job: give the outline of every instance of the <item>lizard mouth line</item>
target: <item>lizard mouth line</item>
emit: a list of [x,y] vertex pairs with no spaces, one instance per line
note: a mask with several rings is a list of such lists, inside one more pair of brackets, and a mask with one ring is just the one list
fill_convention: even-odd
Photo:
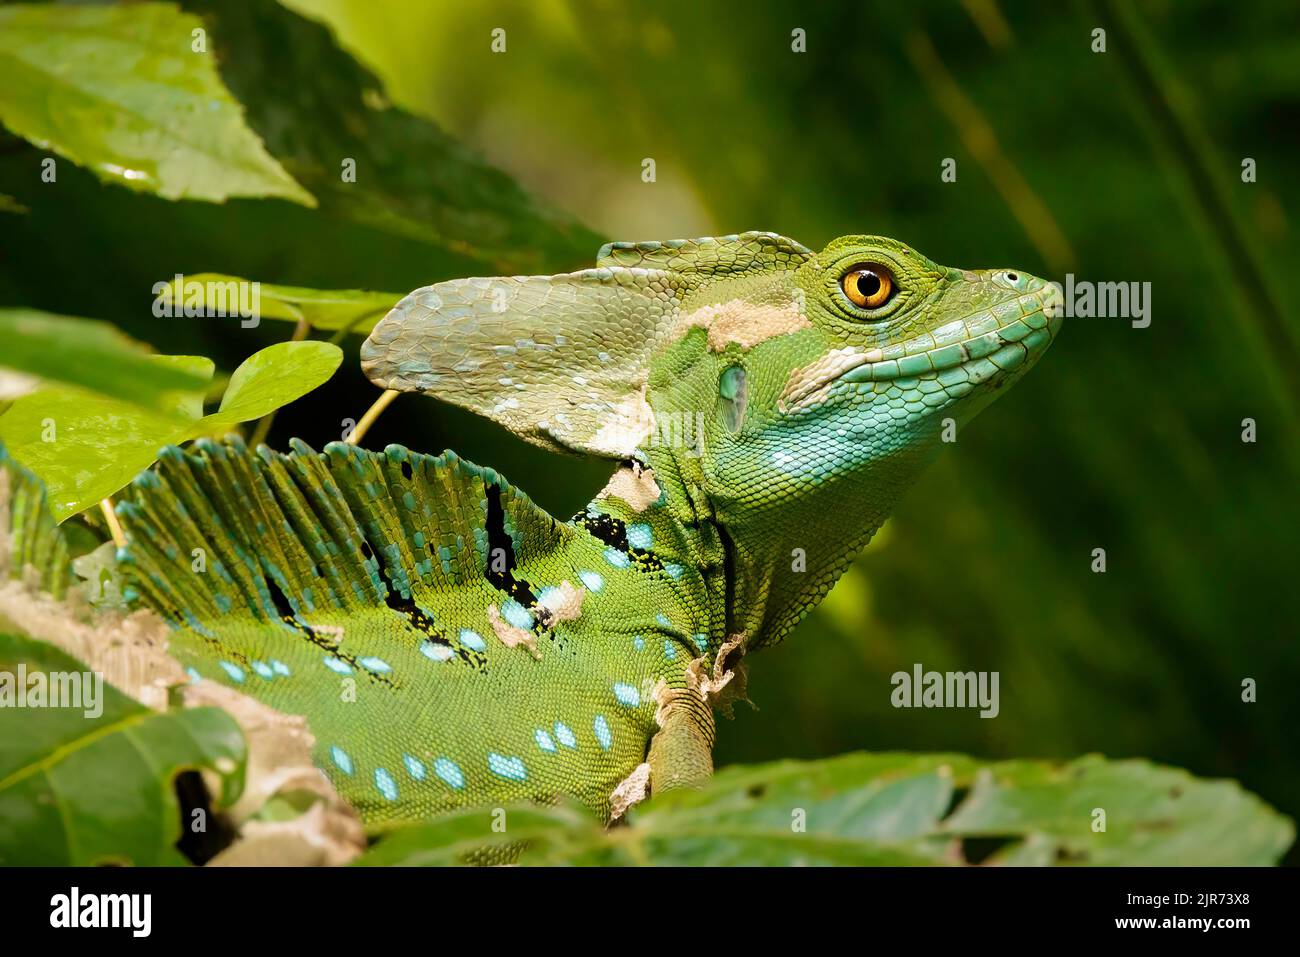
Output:
[[985,382],[1001,372],[1010,372],[1050,344],[1060,326],[1060,311],[1047,312],[1041,304],[1037,309],[1022,315],[1006,325],[967,339],[887,359],[879,348],[864,352],[840,352],[815,375],[791,384],[779,400],[786,411],[794,411],[820,397],[837,382],[868,383],[907,378],[932,378],[949,370],[964,367],[967,373],[965,380],[973,385]]
[[1005,371],[1009,371],[1034,352],[1049,343],[1054,336],[1055,326],[1040,309],[1008,325],[975,337],[898,358],[879,361],[866,361],[872,353],[863,354],[862,361],[831,378],[854,382],[881,381],[905,377],[920,377],[971,363],[986,358]]

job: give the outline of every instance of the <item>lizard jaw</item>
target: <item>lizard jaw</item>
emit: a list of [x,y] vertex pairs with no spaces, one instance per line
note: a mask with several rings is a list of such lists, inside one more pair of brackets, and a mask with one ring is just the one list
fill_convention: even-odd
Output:
[[[823,400],[833,385],[840,381],[859,383],[879,382],[902,378],[932,378],[956,368],[965,368],[965,381],[973,386],[989,381],[1001,373],[1010,372],[1041,354],[1054,339],[1062,320],[1061,297],[1055,286],[1051,286],[1011,301],[999,308],[949,323],[942,328],[887,347],[865,350],[855,347],[837,349],[794,374],[777,402],[782,413],[798,412]],[[966,338],[951,340],[952,335],[966,333]]]

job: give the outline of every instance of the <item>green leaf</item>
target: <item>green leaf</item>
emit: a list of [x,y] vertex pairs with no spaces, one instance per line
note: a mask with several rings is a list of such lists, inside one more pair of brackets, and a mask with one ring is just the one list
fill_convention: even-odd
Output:
[[29,213],[29,209],[13,197],[0,192],[0,212],[18,215],[23,215]]
[[[1200,780],[1184,771],[1137,760],[1108,761],[1091,754],[1060,768],[1035,761],[1005,761],[985,768],[963,782],[970,794],[942,824],[942,832],[967,837],[1011,838],[997,860],[1023,864],[1027,858],[1048,855],[1060,863],[1106,866],[1234,866],[1275,864],[1295,837],[1292,823],[1231,780]],[[1105,812],[1105,832],[1093,833],[1092,824],[1098,810]]]
[[567,802],[553,807],[520,805],[507,808],[506,832],[494,828],[495,808],[469,808],[442,815],[427,823],[394,827],[374,846],[354,862],[356,866],[448,866],[470,863],[503,863],[515,861],[523,844],[545,846],[556,858],[562,858],[558,851],[573,842],[580,846],[599,840],[602,827],[586,808]]
[[150,710],[108,685],[102,684],[97,715],[91,698],[83,698],[76,707],[15,707],[19,676],[25,676],[28,688],[37,674],[48,686],[54,675],[83,675],[85,666],[51,645],[0,633],[0,692],[14,695],[0,711],[0,866],[125,864],[152,865],[185,863],[175,846],[183,828],[172,782],[181,770],[207,768],[222,775],[222,804],[230,804],[242,788],[247,748],[235,719],[215,707],[161,713]]
[[[155,460],[161,447],[220,432],[288,404],[327,381],[342,361],[342,352],[337,346],[320,341],[282,342],[254,354],[234,372],[219,410],[204,417],[193,393],[165,415],[69,386],[50,387],[20,398],[0,417],[0,436],[15,457],[46,483],[51,512],[59,522],[121,489]],[[155,357],[164,363],[191,365],[211,362],[197,357]]]
[[[170,199],[196,199],[220,202],[234,196],[273,196],[314,207],[316,200],[285,172],[244,122],[242,110],[220,80],[202,21],[170,4],[143,4],[121,6],[15,5],[0,7],[0,120],[14,132],[95,171],[101,178]],[[195,52],[196,31],[202,31],[206,50]]]
[[[214,0],[186,0],[186,6],[212,22],[224,79],[247,108],[248,121],[288,170],[320,199],[321,209],[371,227],[487,261],[495,272],[550,272],[553,266],[586,265],[604,240],[562,213],[531,197],[513,178],[485,161],[434,123],[387,104],[381,82],[339,47],[327,28],[293,12],[273,0],[249,0],[236,4]],[[355,162],[355,181],[344,181],[343,159]]]
[[178,398],[173,393],[191,393],[205,388],[212,374],[211,364],[180,363],[149,354],[143,347],[110,324],[27,309],[0,309],[0,340],[5,344],[0,366],[41,378],[78,386],[100,394],[158,410],[173,408]]
[[205,398],[212,387],[211,383],[215,372],[215,365],[212,360],[202,356],[156,355],[151,357],[156,364],[189,374],[201,384],[192,388],[174,391],[168,394],[169,401],[160,411],[188,420],[196,420],[202,417]]
[[[593,818],[562,809],[507,810],[508,830],[522,864],[784,865],[935,865],[976,863],[1096,865],[1256,865],[1276,863],[1295,837],[1292,823],[1232,781],[1196,779],[1184,771],[1137,760],[1109,761],[1090,755],[1062,765],[1034,761],[982,762],[958,754],[857,753],[817,762],[788,762],[724,769],[701,791],[674,791],[632,808],[626,825],[607,829]],[[491,813],[477,809],[392,832],[364,857],[361,863],[436,864],[463,862],[473,849],[505,850],[505,835],[493,834]],[[1098,809],[1105,811],[1105,830],[1094,830]]]
[[12,453],[46,483],[51,512],[59,522],[114,493],[150,464],[162,446],[186,438],[193,429],[193,422],[188,423],[72,387],[50,387],[20,398],[0,418],[0,437],[10,448]]
[[[296,322],[305,320],[315,329],[332,331],[347,329],[365,335],[405,294],[358,290],[324,290],[259,283],[257,285],[258,317]],[[251,281],[240,277],[211,273],[182,276],[182,288],[175,279],[160,294],[161,300],[169,305],[178,301],[177,310],[186,305],[219,309],[229,300],[223,293],[220,300],[207,294],[231,283],[247,284]]]
[[232,375],[218,411],[204,420],[207,431],[261,417],[287,404],[329,379],[342,362],[342,351],[333,344],[316,341],[285,341],[265,348],[244,361]]

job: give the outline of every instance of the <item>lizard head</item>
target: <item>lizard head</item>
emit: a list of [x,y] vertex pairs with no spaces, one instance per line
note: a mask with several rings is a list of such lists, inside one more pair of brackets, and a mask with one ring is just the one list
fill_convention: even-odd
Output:
[[897,448],[922,446],[939,435],[944,418],[964,423],[1033,365],[1046,349],[1059,329],[1059,294],[1054,285],[1016,269],[966,270],[940,266],[901,242],[882,237],[854,236],[837,239],[793,274],[795,294],[811,327],[804,343],[784,342],[786,378],[775,395],[764,395],[768,419],[781,430],[804,429],[817,433],[824,454],[834,448],[848,466],[888,455]]
[[[1051,343],[1061,323],[1057,287],[1017,269],[965,270],[940,266],[904,244],[884,237],[848,236],[835,240],[794,267],[723,278],[702,288],[683,310],[682,326],[704,326],[693,347],[688,335],[665,351],[650,379],[657,417],[665,418],[676,408],[706,408],[702,397],[710,387],[717,404],[704,415],[703,458],[713,497],[725,508],[759,505],[777,489],[787,502],[802,489],[813,497],[839,478],[866,476],[876,490],[902,487],[947,431],[954,432],[1031,367]],[[880,509],[891,504],[878,495]]]
[[424,287],[405,297],[376,327],[362,349],[363,368],[384,388],[428,392],[494,419],[528,440],[553,449],[626,459],[676,448],[699,456],[706,481],[722,500],[815,488],[833,477],[911,463],[922,449],[936,444],[945,421],[964,422],[1031,366],[1053,339],[1061,319],[1051,316],[1056,287],[1020,271],[946,269],[896,240],[869,236],[844,236],[817,253],[777,234],[758,232],[720,238],[606,245],[595,268],[562,275],[461,279]]

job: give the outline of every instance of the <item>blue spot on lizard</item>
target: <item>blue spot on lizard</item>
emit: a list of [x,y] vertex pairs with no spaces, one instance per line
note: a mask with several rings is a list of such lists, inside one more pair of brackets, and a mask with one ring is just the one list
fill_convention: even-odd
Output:
[[494,774],[505,779],[515,781],[523,781],[527,779],[527,774],[525,766],[521,758],[504,756],[491,751],[487,757],[488,769]]
[[403,762],[408,772],[412,778],[418,781],[423,781],[426,777],[427,772],[423,763],[416,758],[408,754],[403,754]]
[[561,722],[557,721],[554,725],[555,736],[561,745],[569,749],[577,750],[577,743],[576,736],[566,725]]
[[455,653],[450,647],[430,640],[426,640],[420,644],[420,652],[434,662],[444,662],[454,657]]
[[632,548],[643,549],[652,548],[653,538],[652,528],[647,524],[637,523],[626,526],[626,534],[628,543]]
[[353,773],[353,764],[351,758],[342,749],[337,746],[333,746],[330,752],[331,758],[336,767],[345,774],[350,775]]
[[241,668],[234,664],[223,660],[219,662],[220,666],[232,680],[238,683],[243,683],[245,679],[245,672]]
[[640,694],[637,688],[627,683],[615,683],[613,686],[613,692],[619,703],[625,706],[634,708],[639,706],[641,701]]
[[597,715],[593,722],[593,730],[602,749],[608,751],[612,745],[612,735],[606,718],[602,715]]
[[382,795],[389,801],[396,801],[398,794],[398,790],[396,782],[388,771],[383,768],[377,768],[374,773],[374,779],[376,786]]
[[441,757],[434,762],[434,770],[436,775],[453,789],[459,790],[465,787],[465,777],[459,766],[449,758]]

